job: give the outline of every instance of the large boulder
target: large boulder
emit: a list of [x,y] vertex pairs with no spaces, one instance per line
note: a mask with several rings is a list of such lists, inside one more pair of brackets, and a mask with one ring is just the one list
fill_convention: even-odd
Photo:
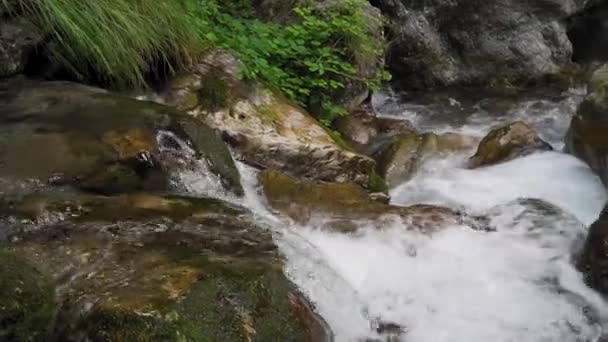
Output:
[[265,227],[256,225],[253,216],[242,208],[216,200],[142,194],[105,197],[54,191],[27,196],[18,201],[0,201],[0,228],[10,232],[6,239],[0,239],[0,339],[27,341],[52,340],[87,341],[312,341],[330,341],[332,337],[327,325],[314,312],[308,303],[283,274],[283,263],[271,234]]
[[530,154],[536,151],[548,151],[552,150],[551,145],[541,139],[536,132],[524,122],[520,121],[519,121],[494,129],[481,141],[475,154],[469,161],[469,167],[474,168],[483,166],[487,166],[507,161]]
[[578,261],[578,268],[584,273],[586,282],[592,287],[605,294],[608,294],[608,206],[604,208],[597,221],[590,226],[588,235],[581,254]]
[[[239,175],[228,148],[215,132],[203,123],[177,111],[173,108],[109,93],[103,90],[66,82],[40,82],[17,78],[0,83],[0,178],[20,180],[27,179],[36,179],[42,182],[74,183],[83,188],[102,193],[117,193],[152,188],[160,190],[166,186],[171,173],[200,158],[206,162],[208,172],[220,178],[226,187],[236,193],[242,193]],[[189,166],[200,172],[206,172],[197,164]]]
[[25,18],[9,18],[3,17],[2,12],[3,5],[0,2],[0,78],[7,77],[22,72],[26,66],[28,59],[34,48],[42,42],[43,36],[39,29]]
[[398,219],[402,220],[406,229],[418,230],[425,233],[430,233],[447,226],[459,225],[465,222],[472,224],[477,228],[482,228],[483,223],[468,217],[464,214],[447,208],[428,205],[418,205],[403,207],[384,204],[372,200],[365,191],[354,184],[324,183],[301,181],[279,172],[271,170],[267,170],[260,173],[258,177],[263,192],[271,208],[281,214],[289,217],[299,223],[315,222],[319,220],[327,227],[344,231],[350,231],[358,229],[358,222],[372,222],[380,227],[383,219]]
[[471,149],[475,144],[477,140],[474,138],[454,133],[445,133],[440,135],[433,133],[423,133],[425,134],[410,135],[399,138],[384,150],[377,154],[379,175],[384,178],[390,187],[397,186],[411,179],[421,164],[430,157],[439,157],[447,154]]
[[304,110],[294,105],[278,93],[256,82],[239,80],[240,62],[229,54],[219,51],[210,54],[189,73],[179,75],[168,84],[164,92],[165,101],[181,110],[187,111],[199,120],[222,132],[224,138],[235,148],[239,158],[247,163],[261,167],[281,170],[297,177],[336,182],[353,182],[367,187],[370,173],[374,166],[374,161],[370,158],[352,152],[335,140],[330,132],[324,128]]
[[608,63],[595,72],[591,78],[588,85],[588,94],[579,107],[576,114],[573,118],[568,132],[566,138],[566,151],[578,157],[587,162],[590,166],[600,177],[605,184],[608,184],[608,163],[606,162],[608,155],[608,116]]
[[389,65],[395,75],[405,80],[404,86],[415,88],[425,88],[437,86],[462,85],[507,86],[513,84],[517,85],[547,77],[559,78],[569,69],[572,47],[566,32],[566,19],[584,7],[584,1],[570,0],[536,0],[528,1],[506,0],[491,1],[483,0],[373,0],[372,4],[376,5],[392,22],[393,38],[388,57]]

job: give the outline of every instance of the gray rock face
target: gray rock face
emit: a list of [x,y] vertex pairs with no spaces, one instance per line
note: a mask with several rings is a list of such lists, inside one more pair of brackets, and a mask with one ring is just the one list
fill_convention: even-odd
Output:
[[569,64],[573,48],[567,36],[565,19],[582,9],[590,1],[560,0],[538,0],[528,1],[506,0],[378,0],[373,1],[394,24],[394,42],[389,53],[389,63],[396,77],[406,77],[407,86],[415,88],[454,85],[499,85],[519,84],[549,76],[558,76]]
[[28,56],[32,51],[42,40],[42,35],[34,25],[25,19],[21,18],[13,19],[2,18],[2,10],[3,6],[0,2],[0,78],[7,77],[22,72],[27,62]]
[[588,94],[577,110],[577,114],[573,118],[569,130],[566,137],[566,151],[587,162],[592,169],[599,175],[605,185],[608,185],[608,136],[606,133],[608,130],[608,63],[594,72],[588,85]]

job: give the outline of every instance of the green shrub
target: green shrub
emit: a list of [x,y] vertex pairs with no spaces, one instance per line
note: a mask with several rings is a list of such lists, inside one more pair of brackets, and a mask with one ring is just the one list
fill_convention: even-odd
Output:
[[145,76],[159,64],[181,67],[195,59],[198,54],[208,49],[222,48],[230,51],[242,60],[244,67],[243,78],[261,80],[284,93],[292,100],[305,107],[314,108],[321,122],[328,126],[335,117],[347,114],[346,110],[335,102],[336,94],[352,81],[363,82],[372,87],[377,86],[387,76],[382,72],[360,79],[358,65],[381,62],[384,46],[383,42],[375,37],[372,28],[381,24],[364,12],[368,0],[328,0],[322,6],[307,0],[300,0],[291,23],[283,25],[262,22],[253,18],[254,9],[251,0],[222,1],[221,5],[213,0],[18,0],[24,12],[48,32],[53,39],[47,47],[52,57],[82,79],[98,79],[118,87],[136,87],[145,85]]

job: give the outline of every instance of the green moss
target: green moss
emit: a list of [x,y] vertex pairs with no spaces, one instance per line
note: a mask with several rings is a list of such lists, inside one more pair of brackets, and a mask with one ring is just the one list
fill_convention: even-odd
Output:
[[43,341],[52,327],[55,312],[54,293],[52,282],[48,276],[44,274],[22,257],[12,252],[0,251],[0,341]]
[[206,109],[212,112],[214,112],[227,107],[230,101],[230,88],[227,82],[218,75],[212,72],[201,81],[201,88],[198,95],[200,104]]
[[384,192],[388,191],[388,186],[384,179],[376,172],[375,168],[374,168],[370,171],[369,176],[368,185],[368,189],[373,192]]

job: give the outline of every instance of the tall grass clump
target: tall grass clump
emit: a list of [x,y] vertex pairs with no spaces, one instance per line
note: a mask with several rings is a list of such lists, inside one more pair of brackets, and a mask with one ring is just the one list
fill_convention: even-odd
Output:
[[144,85],[146,76],[152,66],[162,63],[170,68],[188,62],[192,56],[204,47],[201,37],[192,23],[193,19],[189,14],[188,7],[196,0],[19,0],[20,10],[53,37],[47,47],[50,56],[81,79],[96,78],[118,87],[138,87]]

